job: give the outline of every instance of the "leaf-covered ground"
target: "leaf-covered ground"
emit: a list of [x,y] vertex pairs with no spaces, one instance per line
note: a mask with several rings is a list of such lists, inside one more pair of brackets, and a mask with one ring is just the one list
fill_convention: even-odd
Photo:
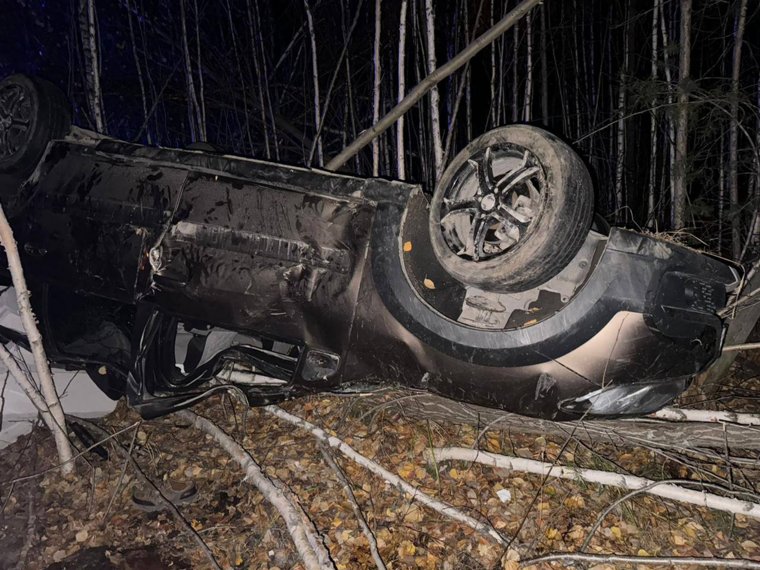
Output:
[[[423,451],[432,446],[472,446],[479,434],[478,428],[403,419],[393,407],[367,410],[360,398],[322,397],[289,402],[282,407],[340,436],[350,445],[424,491],[490,523],[515,542],[508,552],[484,537],[421,506],[366,470],[337,455],[389,568],[519,568],[518,561],[552,551],[573,551],[579,548],[600,512],[623,493],[615,490],[461,463],[431,466],[423,459]],[[206,568],[210,565],[188,533],[168,512],[145,513],[131,504],[135,475],[113,449],[107,461],[91,453],[78,465],[76,478],[65,481],[55,469],[35,479],[8,484],[12,478],[39,472],[54,464],[52,440],[39,430],[0,453],[0,508],[0,568]],[[252,486],[242,481],[242,471],[216,443],[199,432],[166,417],[124,432],[118,438],[126,448],[134,441],[133,455],[150,478],[163,485],[168,481],[194,481],[199,491],[195,503],[179,506],[183,515],[210,547],[222,568],[301,568],[283,521]],[[247,410],[217,396],[197,408],[236,438],[265,470],[288,486],[298,497],[327,544],[338,569],[374,568],[368,545],[338,479],[322,457],[315,438],[259,410]],[[607,516],[591,541],[588,552],[672,556],[708,556],[760,558],[760,522],[641,495],[630,500]],[[681,478],[721,480],[726,484],[754,491],[760,472],[749,469],[728,472],[725,467],[643,449],[595,445],[593,449],[576,441],[491,431],[478,440],[479,447],[488,451],[600,469],[621,471],[658,479]],[[139,421],[139,416],[120,405],[116,412],[99,423],[112,432]]]

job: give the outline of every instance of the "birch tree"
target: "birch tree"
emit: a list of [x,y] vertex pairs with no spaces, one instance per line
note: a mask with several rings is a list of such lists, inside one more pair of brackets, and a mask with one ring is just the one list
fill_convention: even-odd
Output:
[[[431,130],[434,164],[434,180],[437,182],[442,172],[443,164],[443,151],[440,125],[439,102],[439,92],[435,85],[430,91],[431,95],[430,102]],[[432,0],[425,0],[426,32],[427,56],[427,68],[428,74],[433,73],[437,66],[435,48],[435,18],[433,4]]]
[[208,140],[206,120],[205,92],[202,62],[200,33],[199,20],[200,16],[198,10],[197,0],[193,0],[194,4],[195,25],[196,45],[196,61],[198,72],[199,93],[198,97],[199,101],[199,107],[198,111],[199,117],[199,127],[201,139],[204,141]]
[[[375,24],[374,31],[373,58],[373,66],[374,70],[373,83],[373,99],[372,116],[373,124],[377,122],[380,116],[381,66],[380,55],[381,33],[381,0],[375,0],[375,7],[374,20]],[[372,142],[372,176],[379,176],[379,162],[380,154],[379,139],[375,138]]]
[[[401,102],[405,95],[406,84],[405,83],[405,61],[408,0],[401,0],[399,31],[398,64],[398,80],[397,103]],[[404,133],[404,115],[399,118],[396,128],[397,172],[399,180],[406,180],[405,152]]]
[[626,5],[625,16],[625,23],[623,33],[623,65],[620,71],[618,89],[617,118],[617,127],[615,185],[615,219],[619,222],[627,218],[624,182],[624,175],[626,147],[625,115],[626,109],[627,72],[629,60],[629,44],[628,5]]
[[526,40],[527,44],[526,65],[526,78],[523,111],[523,121],[527,122],[532,119],[533,76],[533,54],[532,31],[532,11],[526,15]]
[[149,119],[145,83],[143,76],[141,63],[138,54],[132,18],[132,9],[130,0],[125,1],[132,53],[137,73],[140,90],[143,115],[144,121],[146,125],[146,136],[148,144],[152,144],[151,129],[147,127]]
[[314,97],[314,107],[313,111],[314,115],[314,121],[317,150],[317,155],[318,165],[322,166],[324,162],[323,150],[321,136],[319,132],[319,126],[321,114],[319,83],[318,61],[316,47],[316,37],[312,13],[309,4],[308,0],[304,0],[304,5],[306,12],[311,50],[312,68],[312,74]]
[[186,17],[185,0],[180,0],[180,14],[183,56],[186,81],[186,86],[188,101],[188,114],[192,141],[203,140],[202,119],[194,82],[191,58],[187,33]]
[[[649,229],[655,229],[657,220],[655,201],[657,167],[657,120],[658,118],[656,110],[657,102],[657,97],[653,96],[650,105],[650,142],[649,175],[647,195],[647,219],[646,224]],[[658,43],[659,36],[658,32],[659,6],[658,0],[654,0],[652,13],[651,36],[650,71],[650,80],[654,86],[658,76]]]
[[740,259],[742,246],[741,239],[741,217],[739,211],[738,166],[738,133],[739,79],[742,47],[746,17],[747,0],[740,0],[735,20],[734,41],[732,53],[732,66],[730,104],[729,143],[728,188],[731,217],[732,253],[734,259]]
[[673,221],[674,229],[680,229],[686,226],[687,185],[686,180],[688,169],[688,123],[689,115],[688,111],[689,93],[687,84],[690,75],[691,57],[691,47],[690,42],[691,30],[692,0],[681,0],[680,4],[681,10],[680,37],[678,98],[676,112],[676,127],[674,194]]
[[103,134],[107,132],[102,94],[100,71],[99,41],[96,22],[96,12],[94,0],[80,0],[79,9],[79,15],[80,31],[83,45],[87,99],[93,119],[95,130]]

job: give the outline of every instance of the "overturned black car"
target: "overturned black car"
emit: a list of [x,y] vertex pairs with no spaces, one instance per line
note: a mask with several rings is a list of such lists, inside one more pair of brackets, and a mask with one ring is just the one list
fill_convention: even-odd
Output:
[[[351,391],[396,382],[464,401],[552,419],[649,413],[671,401],[720,354],[726,326],[718,315],[739,283],[739,269],[711,257],[643,234],[592,224],[593,194],[589,173],[574,151],[554,136],[533,126],[509,126],[484,134],[461,152],[448,167],[431,198],[413,184],[310,170],[205,151],[151,148],[108,138],[70,126],[68,104],[55,87],[36,78],[15,75],[0,82],[0,198],[16,237],[49,357],[58,365],[83,369],[114,399],[124,395],[147,418],[188,406],[212,393],[235,386],[256,406],[319,391]],[[4,341],[26,342],[18,333],[2,330]]]

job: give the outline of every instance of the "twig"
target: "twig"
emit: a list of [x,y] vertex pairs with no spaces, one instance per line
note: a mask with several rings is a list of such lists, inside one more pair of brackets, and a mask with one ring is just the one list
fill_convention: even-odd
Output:
[[700,557],[658,557],[592,554],[574,553],[554,553],[547,555],[522,561],[523,565],[533,565],[544,562],[561,561],[572,563],[576,562],[633,564],[683,566],[690,565],[704,567],[739,568],[746,569],[760,569],[760,562],[747,559],[708,558]]
[[458,522],[463,523],[479,533],[489,536],[505,547],[508,543],[505,537],[489,524],[480,521],[462,512],[450,504],[437,500],[403,480],[377,463],[361,454],[337,437],[329,435],[322,429],[301,418],[295,416],[276,406],[270,405],[263,408],[267,412],[279,418],[307,431],[321,441],[338,450],[349,458],[382,478],[410,496],[414,500]]
[[[137,476],[142,483],[153,489],[158,500],[166,509],[170,511],[179,525],[184,528],[193,539],[215,569],[222,570],[210,549],[203,539],[184,517],[175,504],[171,501],[163,494],[158,486],[149,478],[145,474],[135,459],[120,442],[114,440],[115,447],[132,466]],[[98,425],[78,417],[77,420],[103,436],[110,435]]]
[[[554,465],[536,460],[512,457],[460,447],[446,447],[433,450],[436,460],[441,461],[452,460],[456,461],[475,462],[490,466],[565,479],[594,483],[631,490],[638,490],[651,485],[656,482],[641,477],[597,470]],[[739,514],[760,520],[760,504],[712,494],[668,484],[650,487],[646,492],[652,495],[735,514]],[[430,452],[426,450],[426,456],[431,457]]]
[[[760,426],[760,415],[747,413],[741,413],[726,411],[707,410],[685,409],[668,407],[653,413],[650,417],[669,421],[690,422],[720,423],[725,422],[741,425],[750,426]],[[756,344],[760,349],[760,343]]]
[[130,445],[127,451],[128,456],[125,458],[117,484],[112,494],[101,521],[102,526],[105,530],[108,524],[108,515],[122,485],[126,472],[127,467],[129,463],[129,459],[132,455],[139,428],[142,422],[140,420],[136,425]]
[[242,467],[246,474],[244,481],[252,483],[277,510],[284,520],[294,542],[297,551],[307,570],[334,569],[328,550],[318,538],[314,529],[305,525],[303,521],[304,513],[297,508],[263,471],[255,461],[244,449],[219,427],[211,421],[188,410],[184,410],[176,413],[175,415],[189,422],[196,428],[211,436]]
[[378,570],[386,570],[386,567],[379,552],[376,538],[369,527],[358,503],[350,483],[345,474],[332,455],[329,449],[324,443],[320,443],[320,450],[325,460],[335,473],[342,485],[360,526],[369,544],[373,559]]

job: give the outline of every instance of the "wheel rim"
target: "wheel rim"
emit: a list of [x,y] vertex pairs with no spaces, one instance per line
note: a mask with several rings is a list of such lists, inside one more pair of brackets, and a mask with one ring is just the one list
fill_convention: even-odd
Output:
[[452,252],[463,259],[481,261],[499,256],[513,249],[520,243],[525,241],[531,228],[542,213],[545,200],[545,176],[539,162],[531,152],[516,145],[496,144],[479,151],[466,161],[452,178],[450,184],[443,189],[441,209],[440,227],[443,239]]
[[0,87],[0,159],[11,157],[18,152],[27,140],[31,129],[32,101],[25,89],[18,85],[11,84]]

